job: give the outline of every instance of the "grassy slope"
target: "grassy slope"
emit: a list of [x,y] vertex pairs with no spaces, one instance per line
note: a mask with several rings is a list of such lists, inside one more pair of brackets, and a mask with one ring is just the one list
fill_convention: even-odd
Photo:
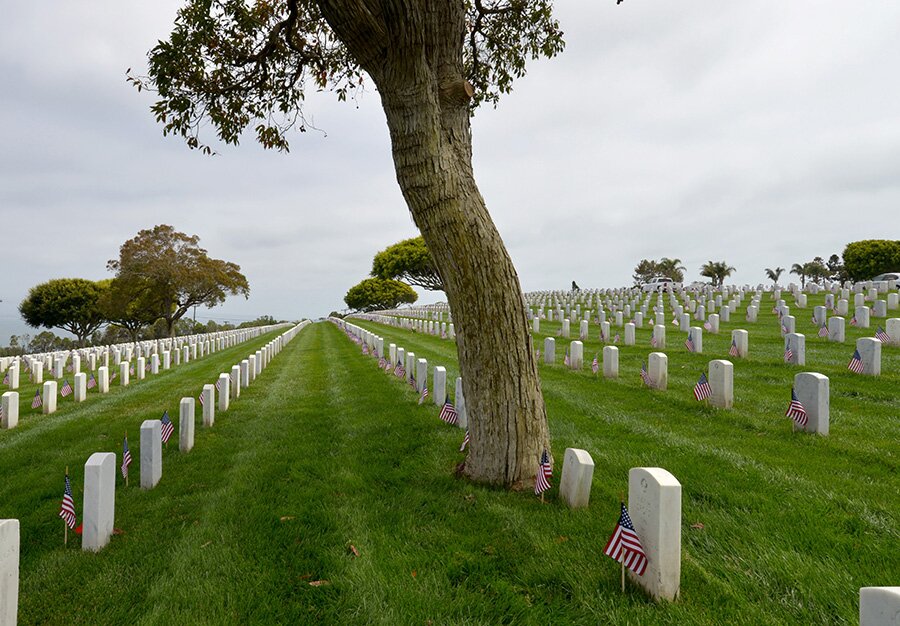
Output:
[[[670,391],[662,393],[637,388],[637,369],[649,347],[621,348],[622,380],[602,381],[555,366],[541,368],[557,459],[570,444],[590,450],[596,465],[591,509],[574,513],[555,503],[542,506],[535,497],[479,487],[452,478],[462,431],[441,424],[435,406],[418,407],[410,387],[381,372],[331,325],[317,324],[301,332],[211,430],[199,427],[194,451],[182,456],[174,445],[164,452],[163,482],[149,493],[137,489],[138,461],[132,466],[132,487],[118,486],[116,526],[125,531],[97,556],[60,546],[61,522],[56,518],[65,464],[70,465],[80,514],[82,465],[93,450],[121,451],[120,431],[128,427],[135,455],[139,422],[161,414],[163,397],[174,415],[179,397],[194,393],[250,350],[248,346],[215,355],[113,395],[46,417],[23,417],[18,430],[0,432],[0,517],[18,517],[23,525],[20,623],[426,623],[796,623],[854,623],[858,586],[896,584],[898,576],[897,375],[871,380],[816,367],[832,377],[832,437],[792,436],[783,413],[794,368],[777,363],[780,341],[773,332],[770,346],[751,333],[751,360],[736,367],[736,410],[725,413],[697,406],[689,390],[704,362],[727,351],[727,338],[706,338],[706,355],[686,355],[680,345],[670,352]],[[684,485],[682,602],[669,606],[652,605],[638,592],[618,593],[618,568],[600,553],[617,516],[615,494],[625,488],[629,466],[666,466]],[[448,368],[451,382],[457,371],[453,343],[366,323],[387,338]],[[896,349],[885,368],[897,373]],[[586,347],[586,360],[597,350],[596,341]],[[846,362],[846,344],[833,353]]]

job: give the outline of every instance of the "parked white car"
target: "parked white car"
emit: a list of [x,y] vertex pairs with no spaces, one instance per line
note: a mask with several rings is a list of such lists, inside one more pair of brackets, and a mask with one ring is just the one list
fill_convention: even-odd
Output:
[[657,276],[652,278],[647,282],[642,285],[642,292],[647,293],[662,291],[670,288],[674,290],[678,287],[678,283],[670,278],[661,276]]

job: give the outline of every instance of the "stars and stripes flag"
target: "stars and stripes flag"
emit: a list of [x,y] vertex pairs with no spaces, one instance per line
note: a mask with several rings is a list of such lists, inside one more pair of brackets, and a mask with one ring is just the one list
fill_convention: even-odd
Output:
[[63,384],[60,390],[60,396],[65,397],[73,393],[73,389],[67,379],[65,379]]
[[677,317],[673,317],[672,322],[671,320],[671,325],[676,326],[680,325],[679,324],[679,319],[678,321]]
[[378,364],[379,369],[384,369],[386,363],[387,363],[386,359],[382,356],[383,357],[379,357]]
[[739,351],[735,341],[733,338],[729,351],[729,355],[733,357],[738,357],[739,355]]
[[795,421],[798,425],[805,426],[807,423],[807,413],[804,406],[797,397],[794,389],[792,387],[791,394],[791,400],[785,415]]
[[135,374],[135,370],[134,365],[132,362],[129,366],[129,373],[130,375],[134,375]]
[[369,353],[368,345],[366,343],[362,343],[362,354],[364,355],[368,355]]
[[820,325],[819,324],[816,318],[815,314],[813,314],[811,318],[811,323],[816,326]]
[[59,517],[63,519],[69,528],[75,528],[76,522],[75,506],[72,489],[68,474],[65,475],[65,488],[59,513]]
[[94,373],[91,373],[86,385],[87,389],[90,389],[96,387],[97,383],[96,379],[93,374]]
[[405,371],[402,365],[402,362],[398,360],[398,362],[394,370],[394,374],[399,378],[401,378],[405,376]]
[[787,334],[788,332],[786,325],[782,324],[781,327],[781,334]]
[[9,370],[7,370],[3,379],[3,385],[9,385],[10,383],[10,374]]
[[419,405],[423,404],[423,403],[428,396],[429,394],[427,386],[427,383],[424,383],[423,386],[418,402]]
[[884,343],[890,343],[890,338],[882,327],[879,326],[875,334],[875,338]]
[[706,321],[703,326],[705,330],[710,331],[711,331],[712,327],[712,326],[711,322],[707,321]]
[[202,406],[206,405],[205,404],[204,394],[202,390],[198,396],[199,404]]
[[216,381],[215,386],[216,392],[219,393],[221,392],[221,384],[222,380],[223,379],[219,378]]
[[570,363],[569,351],[567,347],[564,360],[564,365],[569,367]]
[[541,353],[540,349],[536,349],[535,352],[535,360],[539,362],[540,361]]
[[599,371],[599,367],[598,356],[596,353],[593,359],[591,367],[592,371],[595,376]]
[[174,426],[169,417],[166,409],[161,419],[161,439],[163,444],[166,444],[174,431]]
[[454,406],[447,397],[438,417],[446,423],[454,426],[458,424],[458,414]]
[[613,340],[613,343],[619,343],[620,341],[620,333],[617,332]]
[[784,354],[783,358],[785,363],[790,363],[793,358],[794,354],[790,346],[790,342],[787,342],[785,347]]
[[621,563],[636,574],[642,576],[646,570],[647,564],[647,558],[624,503],[620,503],[621,507],[620,517],[612,535],[604,548],[604,554],[616,561]]
[[552,468],[549,461],[549,456],[547,450],[545,449],[542,454],[535,482],[535,494],[539,495],[550,488],[549,478],[552,476]]
[[850,321],[850,325],[853,326],[857,326],[858,324],[858,322],[856,316],[854,315]]
[[653,383],[646,368],[645,363],[642,363],[640,374],[640,377],[643,383],[649,387],[653,387]]
[[658,341],[655,335],[655,334],[652,333],[650,339],[650,344],[653,348],[657,347],[658,343]]
[[123,478],[128,479],[129,467],[132,462],[132,457],[130,452],[126,435],[123,442],[123,453],[122,458],[121,471]]
[[469,432],[470,431],[466,430],[464,438],[461,445],[459,449],[459,452],[463,452],[466,448],[469,443],[470,439],[469,436]]
[[692,333],[689,332],[689,337],[685,340],[684,344],[688,351],[690,352],[694,352],[695,348],[694,343],[692,337]]
[[32,409],[36,409],[42,407],[42,398],[40,392],[40,390],[36,390],[31,406]]
[[848,365],[848,369],[853,372],[858,374],[862,373],[864,368],[859,351],[856,349]]
[[820,338],[824,338],[828,336],[829,332],[827,327],[824,323],[819,329],[817,334]]
[[699,401],[705,400],[711,396],[711,388],[705,373],[701,373],[700,377],[693,390],[694,395],[696,400]]

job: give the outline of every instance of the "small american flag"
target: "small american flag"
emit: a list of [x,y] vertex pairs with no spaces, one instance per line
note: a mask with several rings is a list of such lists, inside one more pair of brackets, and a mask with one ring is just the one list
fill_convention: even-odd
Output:
[[398,378],[403,377],[404,373],[403,371],[403,367],[401,361],[398,360],[398,362],[394,369],[394,373]]
[[699,401],[705,400],[711,396],[711,388],[705,373],[701,373],[700,377],[693,390],[694,395],[696,400]]
[[820,325],[819,324],[816,318],[815,314],[813,314],[811,318],[811,323],[816,326]]
[[733,357],[738,357],[739,355],[739,351],[737,345],[736,347],[736,342],[733,338],[729,351],[729,355]]
[[10,375],[9,370],[7,370],[4,377],[3,382],[2,384],[7,385],[11,384],[10,383]]
[[59,515],[65,522],[69,528],[75,528],[76,522],[75,505],[73,497],[73,494],[68,474],[65,475],[65,488],[60,510]]
[[621,514],[615,529],[604,549],[605,554],[616,561],[622,563],[629,569],[639,576],[643,575],[647,566],[647,558],[624,503],[621,503]]
[[535,360],[539,362],[540,361],[541,353],[540,349],[536,349],[538,350],[535,350]]
[[692,333],[689,333],[689,337],[685,340],[684,344],[686,348],[689,352],[694,352],[695,348],[694,343],[692,337]]
[[470,439],[469,436],[469,432],[470,431],[466,430],[464,438],[459,450],[461,452],[465,451],[466,448],[469,443]]
[[221,387],[222,379],[220,378],[216,381],[215,385],[216,393],[221,392]]
[[132,462],[132,457],[129,449],[126,435],[124,439],[123,446],[123,455],[122,460],[121,471],[123,478],[128,479],[129,467]]
[[640,375],[642,382],[649,387],[653,387],[653,383],[651,379],[644,363],[642,363]]
[[134,376],[135,372],[134,364],[130,364],[129,367],[129,374]]
[[788,342],[785,347],[784,354],[784,362],[789,363],[792,361],[794,354],[790,346],[790,343]]
[[364,355],[368,355],[369,353],[368,345],[366,343],[362,343],[362,354]]
[[879,326],[875,334],[875,338],[884,343],[890,343],[890,338],[883,328]]
[[651,334],[650,343],[651,347],[656,347],[658,343],[657,339],[655,335],[656,334]]
[[91,373],[86,385],[87,388],[90,389],[96,387],[97,383],[93,373]]
[[788,332],[786,325],[782,324],[781,327],[781,334],[787,334]]
[[37,389],[31,405],[31,409],[36,409],[42,407],[42,398],[40,392],[41,391]]
[[855,314],[850,321],[850,325],[853,326],[857,326],[858,324]]
[[545,449],[542,454],[540,461],[535,483],[535,494],[540,494],[549,489],[551,486],[548,479],[552,476],[552,468],[549,461],[549,456],[547,450]]
[[853,372],[859,374],[863,372],[864,368],[859,351],[856,349],[848,365],[848,369]]
[[678,319],[673,317],[672,322],[671,320],[671,325],[676,326],[680,325]]
[[423,384],[423,388],[419,398],[418,403],[419,405],[423,404],[423,403],[428,396],[429,394],[427,386],[427,382]]
[[798,425],[805,426],[807,423],[807,413],[804,406],[797,397],[794,389],[792,387],[791,394],[791,400],[788,408],[785,414],[786,416],[792,418]]
[[596,375],[599,371],[599,367],[598,356],[596,353],[593,359],[591,368],[594,375],[595,374]]
[[829,332],[827,327],[824,323],[819,329],[817,334],[820,338],[824,338],[828,336]]
[[163,444],[166,444],[174,431],[174,426],[170,419],[166,410],[163,415],[161,419],[161,439]]
[[568,366],[570,365],[570,360],[568,348],[567,347],[563,365]]
[[619,343],[620,341],[620,333],[617,332],[613,340],[613,343]]
[[60,390],[60,396],[65,397],[73,393],[73,389],[67,379],[65,379],[63,384]]
[[455,408],[448,398],[445,402],[439,414],[440,419],[446,423],[452,425],[458,425],[458,414]]
[[710,331],[712,330],[712,324],[708,321],[706,321],[703,326],[705,330]]
[[378,363],[378,367],[383,370],[387,362],[385,358],[382,356],[383,357],[379,357]]
[[198,399],[201,406],[204,406],[205,404],[204,394],[202,390],[198,396]]

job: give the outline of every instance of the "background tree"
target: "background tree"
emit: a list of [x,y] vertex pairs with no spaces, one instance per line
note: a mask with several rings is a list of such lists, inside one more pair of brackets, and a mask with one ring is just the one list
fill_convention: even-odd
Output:
[[436,267],[429,253],[423,238],[420,236],[399,242],[376,254],[373,260],[371,276],[384,279],[400,280],[410,285],[418,286],[428,290],[443,291],[444,286]]
[[881,273],[900,271],[900,240],[863,240],[847,244],[843,252],[844,266],[849,279],[855,281],[868,280]]
[[840,256],[836,254],[832,254],[826,263],[829,273],[829,279],[842,282],[849,279],[848,277]]
[[416,301],[419,295],[407,284],[396,280],[376,278],[368,278],[350,288],[344,298],[345,303],[351,310],[365,312],[386,309],[392,309],[404,303],[412,303]]
[[639,286],[649,281],[653,277],[659,274],[658,265],[654,260],[642,259],[634,269],[633,279],[635,286]]
[[791,268],[790,273],[797,274],[801,281],[801,289],[805,287],[806,275],[806,268],[805,264],[794,263]]
[[725,279],[735,271],[735,268],[727,265],[726,261],[715,262],[709,261],[701,267],[700,275],[710,278],[714,287],[724,284]]
[[42,331],[33,337],[30,344],[29,349],[34,352],[48,352],[62,350],[70,350],[73,346],[73,341],[69,338],[63,338],[50,331]]
[[19,311],[27,324],[33,327],[59,328],[76,335],[79,345],[84,345],[85,339],[104,324],[105,320],[99,305],[101,298],[108,284],[78,278],[64,278],[51,280],[31,288],[28,295],[19,306]]
[[829,272],[822,257],[816,257],[811,261],[803,265],[806,277],[816,283],[818,283],[828,277]]
[[156,299],[150,282],[134,277],[129,280],[115,279],[107,280],[108,287],[100,301],[100,308],[105,318],[111,323],[125,330],[132,342],[138,341],[141,330],[151,325],[159,317]]
[[667,257],[663,257],[657,264],[657,269],[660,275],[668,277],[677,282],[683,282],[686,269],[681,263],[682,263],[681,259],[671,259]]
[[778,281],[781,275],[784,271],[785,268],[777,267],[773,270],[768,268],[765,270],[769,280],[773,281],[773,284],[777,286]]
[[168,337],[174,336],[176,323],[194,306],[214,307],[224,302],[228,295],[249,296],[249,285],[239,266],[233,263],[210,258],[205,250],[199,247],[199,238],[175,231],[171,225],[158,225],[152,229],[140,231],[137,236],[123,244],[120,249],[119,259],[108,261],[107,268],[115,273],[123,292],[145,293],[146,315],[165,320]]
[[172,35],[150,51],[148,79],[128,77],[139,90],[150,87],[159,94],[152,110],[166,132],[182,136],[190,147],[210,151],[198,136],[199,129],[212,127],[222,142],[236,144],[245,129],[252,126],[261,145],[287,151],[286,131],[295,126],[306,129],[302,106],[306,88],[333,90],[344,100],[369,78],[377,89],[388,126],[398,184],[441,277],[457,330],[457,348],[473,438],[463,472],[475,480],[514,486],[533,482],[541,452],[550,447],[544,404],[518,276],[476,184],[472,166],[471,112],[481,102],[495,103],[525,71],[527,58],[557,55],[565,46],[549,0],[432,0],[412,3],[404,0],[301,0],[210,3],[206,0],[188,0],[178,14]]

